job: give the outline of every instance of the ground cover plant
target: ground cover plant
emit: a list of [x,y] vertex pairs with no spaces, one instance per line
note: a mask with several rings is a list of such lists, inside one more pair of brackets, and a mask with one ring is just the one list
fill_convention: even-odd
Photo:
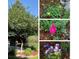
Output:
[[62,0],[64,1],[60,0],[40,0],[40,17],[43,18],[66,18],[66,19],[70,17],[70,13],[69,8],[70,1],[68,0],[69,1],[64,0],[66,1]]
[[70,39],[69,37],[70,33],[69,35],[70,31],[70,21],[68,20],[60,20],[62,21],[58,20],[41,20],[40,23],[40,39],[43,40],[69,40]]
[[69,42],[40,42],[40,59],[70,59],[70,46]]

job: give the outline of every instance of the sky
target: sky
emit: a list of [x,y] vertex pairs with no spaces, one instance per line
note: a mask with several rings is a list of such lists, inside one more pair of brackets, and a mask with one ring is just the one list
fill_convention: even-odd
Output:
[[[34,16],[38,16],[38,0],[20,0],[20,1],[25,8],[26,8],[28,9],[26,10]],[[17,0],[8,0],[8,6],[9,8],[12,7],[12,6],[15,2]]]

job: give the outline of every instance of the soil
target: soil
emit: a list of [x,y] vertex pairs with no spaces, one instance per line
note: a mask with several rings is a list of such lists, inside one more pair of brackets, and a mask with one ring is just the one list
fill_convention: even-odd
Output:
[[31,55],[35,56],[36,55],[39,53],[37,51],[33,51]]
[[40,31],[40,40],[53,40],[53,39],[55,35],[49,35],[51,34],[47,31]]

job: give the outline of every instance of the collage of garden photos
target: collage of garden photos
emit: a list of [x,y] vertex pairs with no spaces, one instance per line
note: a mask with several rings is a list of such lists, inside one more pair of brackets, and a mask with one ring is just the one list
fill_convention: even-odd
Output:
[[8,59],[70,59],[70,0],[8,0]]

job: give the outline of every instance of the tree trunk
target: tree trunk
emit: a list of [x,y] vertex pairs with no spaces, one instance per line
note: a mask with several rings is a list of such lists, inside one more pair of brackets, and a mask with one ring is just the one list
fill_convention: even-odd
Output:
[[21,44],[21,54],[23,50],[23,41]]

